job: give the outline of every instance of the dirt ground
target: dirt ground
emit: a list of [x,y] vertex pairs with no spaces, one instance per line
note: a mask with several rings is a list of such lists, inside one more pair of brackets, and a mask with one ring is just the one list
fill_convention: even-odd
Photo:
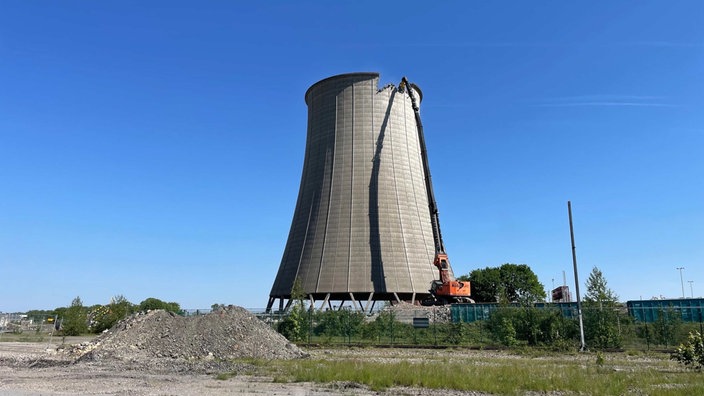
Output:
[[[117,370],[113,367],[90,363],[72,364],[55,352],[62,341],[58,337],[49,342],[0,342],[0,395],[20,395],[24,396],[47,395],[223,395],[231,394],[272,395],[328,395],[339,394],[338,391],[318,387],[313,384],[275,384],[268,378],[245,376],[221,380],[215,379],[215,375],[203,374],[187,374],[181,373],[167,374],[128,370]],[[78,343],[85,340],[75,338],[66,341],[70,343]]]
[[[41,395],[197,395],[201,396],[234,394],[243,395],[380,395],[356,384],[333,384],[324,385],[309,383],[274,383],[271,378],[251,376],[238,376],[223,380],[219,380],[212,374],[174,373],[150,372],[142,370],[122,369],[96,362],[82,362],[74,365],[56,350],[61,343],[60,337],[46,342],[0,342],[0,395],[36,396]],[[478,394],[447,391],[435,391],[420,389],[394,388],[380,394],[387,395],[431,395],[443,393],[443,395]],[[80,339],[68,339],[65,343],[77,343],[86,340]]]

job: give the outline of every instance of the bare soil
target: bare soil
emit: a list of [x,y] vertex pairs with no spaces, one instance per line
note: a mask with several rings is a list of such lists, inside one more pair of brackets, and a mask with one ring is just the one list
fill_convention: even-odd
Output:
[[[352,383],[315,384],[311,383],[275,383],[272,378],[252,375],[255,370],[244,361],[249,358],[267,361],[273,360],[307,358],[310,354],[293,345],[266,324],[240,307],[231,306],[203,316],[186,318],[160,311],[136,314],[122,321],[106,332],[95,338],[71,338],[51,337],[45,342],[0,342],[0,395],[197,395],[201,396],[234,394],[249,395],[379,395],[364,386]],[[389,395],[442,395],[479,394],[411,388],[392,388],[380,394]],[[235,374],[227,379],[216,379],[219,373]],[[311,353],[321,357],[327,352],[316,350]]]
[[[314,396],[335,395],[447,395],[483,395],[479,393],[411,388],[393,388],[381,393],[372,391],[361,385],[350,383],[316,384],[312,383],[274,383],[272,378],[243,374],[219,381],[214,373],[184,372],[167,372],[158,366],[155,371],[147,367],[136,368],[108,361],[88,362],[72,360],[64,353],[60,338],[55,338],[50,342],[43,343],[29,342],[0,342],[0,395],[36,396],[45,395],[195,395],[203,396],[236,394],[241,395],[310,395]],[[327,354],[323,349],[311,352],[319,357]]]

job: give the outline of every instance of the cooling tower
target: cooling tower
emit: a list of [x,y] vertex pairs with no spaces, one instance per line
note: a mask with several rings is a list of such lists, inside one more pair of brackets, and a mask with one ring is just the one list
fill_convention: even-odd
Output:
[[419,139],[409,92],[414,94],[418,103],[423,97],[417,85],[401,92],[392,84],[379,89],[379,73],[350,73],[331,77],[313,84],[304,95],[308,110],[307,140],[300,188],[288,238],[279,269],[270,293],[267,311],[279,299],[279,309],[284,309],[284,300],[291,304],[291,291],[297,278],[308,299],[322,308],[337,300],[339,306],[349,301],[364,311],[378,301],[417,301],[426,296],[431,282],[439,276],[433,264],[435,251]]

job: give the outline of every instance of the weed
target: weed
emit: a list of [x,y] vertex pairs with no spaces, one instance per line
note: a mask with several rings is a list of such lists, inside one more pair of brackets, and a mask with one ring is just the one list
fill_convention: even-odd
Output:
[[596,356],[596,365],[601,367],[602,366],[604,365],[604,359],[603,354],[599,351],[597,351]]
[[548,353],[543,355],[519,356],[512,354],[499,353],[488,355],[480,353],[476,355],[460,353],[448,360],[445,356],[428,356],[421,359],[405,359],[402,351],[396,356],[382,360],[353,357],[330,356],[323,359],[304,359],[288,361],[274,361],[256,367],[279,382],[315,382],[319,383],[346,382],[364,384],[374,391],[380,391],[396,386],[483,392],[495,394],[554,393],[583,394],[626,394],[637,390],[646,394],[686,395],[693,394],[704,394],[704,386],[698,373],[675,370],[676,364],[662,357],[650,358],[644,363],[642,359],[632,359],[624,355],[609,355],[609,363],[619,369],[605,370],[606,353],[600,352],[596,353],[596,366],[585,367],[582,355],[560,355]]
[[671,358],[688,367],[701,371],[704,367],[704,336],[698,332],[693,332],[689,334],[687,342],[680,345],[672,355]]

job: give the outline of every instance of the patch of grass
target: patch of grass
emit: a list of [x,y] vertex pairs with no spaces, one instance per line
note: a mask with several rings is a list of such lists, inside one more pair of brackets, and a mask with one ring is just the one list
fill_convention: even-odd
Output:
[[31,335],[27,334],[19,337],[18,341],[21,342],[44,342],[46,338],[42,335],[33,334]]
[[239,367],[236,371],[220,373],[213,377],[217,380],[228,380],[238,375],[255,375],[266,363],[265,361],[254,359],[238,359],[233,362],[240,363]]
[[449,359],[431,358],[411,362],[401,358],[382,361],[359,358],[306,359],[286,361],[261,362],[256,365],[279,382],[306,382],[327,383],[341,381],[363,384],[376,391],[399,386],[486,392],[495,394],[514,395],[530,392],[563,392],[579,394],[625,394],[639,391],[647,394],[670,395],[704,394],[704,383],[700,374],[678,369],[673,363],[662,359],[644,362],[621,355],[603,357],[600,365],[596,363],[593,355],[582,358],[578,356],[550,356],[541,358],[504,355],[497,357],[462,357]]
[[229,372],[227,373],[221,373],[216,375],[215,379],[218,380],[228,380],[236,375],[237,374]]
[[29,332],[23,332],[21,333],[3,333],[0,337],[0,342],[43,342],[48,339],[48,335],[43,333]]

